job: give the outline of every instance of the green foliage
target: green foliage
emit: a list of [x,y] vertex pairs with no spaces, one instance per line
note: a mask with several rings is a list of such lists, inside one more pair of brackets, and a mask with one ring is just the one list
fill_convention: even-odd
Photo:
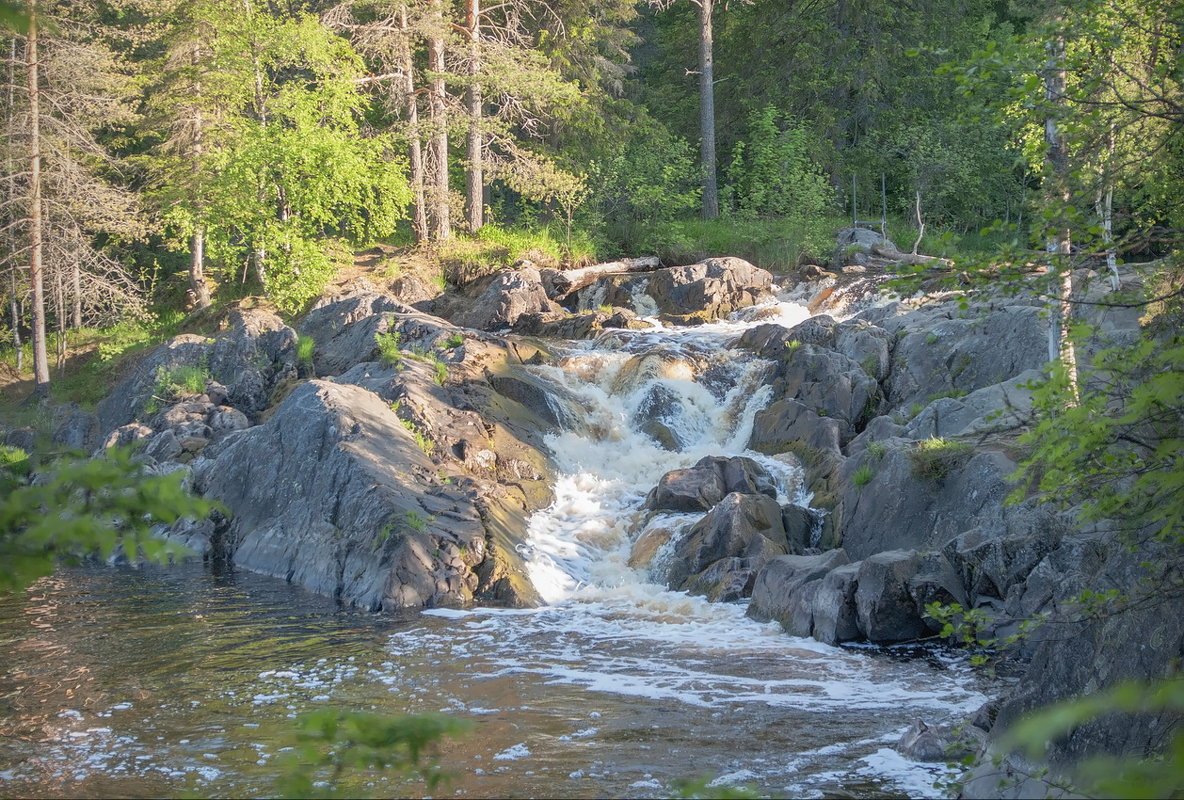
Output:
[[787,218],[705,220],[683,220],[653,224],[634,231],[630,237],[621,240],[621,247],[631,253],[650,253],[658,255],[664,262],[681,264],[692,263],[711,256],[735,255],[771,271],[791,271],[802,263],[818,263],[826,260],[833,249],[835,232],[846,223],[841,217],[818,217],[806,219]]
[[407,525],[414,531],[421,533],[425,531],[427,523],[425,519],[416,510],[410,510],[405,513],[405,520]]
[[677,797],[692,800],[747,800],[751,798],[757,798],[761,796],[756,790],[746,786],[714,785],[712,777],[703,777],[696,779],[687,779],[675,781],[674,786],[677,792]]
[[917,443],[908,451],[913,475],[921,479],[934,480],[941,480],[952,471],[962,466],[969,458],[973,450],[969,443],[941,438],[932,437]]
[[[1116,714],[1179,714],[1184,711],[1184,680],[1176,677],[1151,681],[1127,681],[1088,695],[1071,699],[1043,708],[1029,715],[1010,728],[998,744],[1003,752],[1019,749],[1029,758],[1039,758],[1051,743],[1082,725],[1104,716]],[[1089,759],[1076,766],[1074,792],[1090,797],[1137,798],[1149,799],[1179,797],[1184,781],[1184,732],[1176,731],[1161,754],[1148,757],[1102,757]]]
[[443,386],[448,376],[448,364],[438,358],[434,358],[433,362],[434,379],[437,384]]
[[695,152],[690,143],[671,134],[665,126],[644,115],[627,125],[625,137],[614,138],[608,153],[592,163],[589,169],[590,178],[597,185],[596,199],[602,219],[611,226],[643,226],[656,222],[674,220],[695,213],[699,204],[699,169]]
[[207,382],[210,378],[208,367],[204,363],[197,365],[180,365],[170,370],[158,366],[151,397],[145,405],[145,411],[150,414],[155,413],[165,404],[173,403],[187,396],[199,395],[205,391]]
[[749,116],[747,123],[748,139],[735,144],[723,192],[725,205],[729,200],[736,213],[752,216],[773,215],[810,219],[823,216],[834,208],[834,194],[821,169],[812,156],[813,144],[807,131],[773,106],[767,106]]
[[307,369],[312,367],[314,354],[316,343],[312,337],[301,334],[297,338],[296,352],[298,364]]
[[1082,521],[1112,520],[1128,535],[1149,530],[1159,539],[1177,545],[1184,543],[1184,463],[1179,459],[1184,447],[1184,337],[1174,334],[1160,341],[1147,337],[1133,346],[1104,349],[1094,359],[1095,380],[1086,385],[1075,400],[1060,368],[1034,392],[1034,404],[1040,422],[1019,441],[1031,450],[1014,477],[1022,483],[1011,499],[1019,501],[1029,492],[1042,500],[1062,507],[1082,503]]
[[462,346],[465,340],[463,334],[457,332],[448,337],[443,343],[443,347],[447,349],[454,349]]
[[381,362],[389,366],[401,366],[402,354],[399,346],[401,335],[397,330],[385,333],[379,333],[375,335],[375,340]]
[[297,722],[296,746],[283,761],[284,772],[277,783],[277,795],[290,798],[322,797],[339,795],[353,796],[357,789],[342,785],[346,778],[357,777],[358,772],[423,778],[430,793],[447,777],[435,766],[435,749],[443,738],[461,735],[470,727],[465,722],[443,714],[392,716],[327,709],[302,715]]
[[871,481],[875,473],[873,468],[869,465],[863,465],[854,472],[851,479],[853,484],[857,487],[863,487]]
[[882,441],[873,441],[868,444],[866,449],[868,454],[873,458],[880,461],[886,453],[888,448],[886,443]]
[[949,398],[952,399],[958,399],[964,397],[968,394],[966,390],[956,388],[934,393],[927,398],[926,403],[931,403],[939,399]]
[[[10,461],[5,471],[20,484],[0,500],[0,591],[18,590],[40,577],[51,573],[56,561],[76,562],[92,554],[105,559],[120,552],[130,560],[141,558],[160,564],[185,553],[182,547],[151,535],[151,526],[161,523],[171,524],[182,517],[203,518],[214,508],[214,503],[191,496],[181,488],[182,474],[146,475],[127,450],[111,449],[103,459],[64,458],[46,467],[36,483],[26,483],[27,467],[14,467],[18,462]],[[9,453],[11,459],[20,454]]]
[[440,280],[461,286],[502,269],[512,268],[524,261],[547,267],[574,266],[594,262],[597,256],[598,245],[583,231],[574,230],[569,240],[552,226],[508,227],[487,223],[475,237],[460,237],[436,247],[438,256],[446,271]]

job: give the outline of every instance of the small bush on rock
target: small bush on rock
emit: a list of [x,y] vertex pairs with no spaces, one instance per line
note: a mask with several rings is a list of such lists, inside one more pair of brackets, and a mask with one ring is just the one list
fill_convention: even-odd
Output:
[[961,466],[969,458],[972,448],[968,443],[932,437],[918,443],[909,453],[913,473],[917,478],[932,480],[941,480],[953,470]]

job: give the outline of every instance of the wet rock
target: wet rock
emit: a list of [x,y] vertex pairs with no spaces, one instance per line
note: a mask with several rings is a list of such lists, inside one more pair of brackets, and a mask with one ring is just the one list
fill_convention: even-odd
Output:
[[874,642],[893,642],[917,639],[926,634],[928,629],[910,592],[909,582],[917,573],[923,560],[916,551],[895,550],[876,554],[864,559],[858,573],[855,600],[859,625],[868,640]]
[[766,559],[786,553],[787,546],[779,505],[767,496],[730,493],[717,503],[705,517],[694,525],[676,545],[674,558],[667,577],[668,586],[675,589],[682,588],[687,578],[702,571],[722,558],[737,557],[753,559]]
[[772,275],[739,258],[725,257],[708,259],[698,264],[657,270],[650,276],[646,290],[662,313],[674,315],[700,315],[707,319],[720,318],[737,309],[757,304],[771,297]]
[[972,728],[957,730],[952,726],[928,724],[921,720],[916,720],[902,736],[895,746],[896,750],[908,758],[922,762],[945,762],[958,761],[968,756],[976,754],[985,742],[985,737],[978,731]]
[[730,557],[718,560],[702,572],[687,579],[682,588],[690,594],[705,596],[710,602],[733,602],[751,596],[756,574],[765,562],[765,558],[750,558]]
[[751,458],[707,456],[701,459],[691,468],[671,471],[662,476],[657,487],[648,494],[644,507],[649,510],[662,510],[688,512],[710,510],[729,493],[760,494],[770,498],[776,498],[776,488],[769,472]]
[[786,629],[794,628],[799,630],[803,627],[801,617],[795,620],[793,614],[795,610],[801,612],[802,606],[796,602],[797,594],[806,584],[818,581],[836,568],[849,563],[845,550],[837,549],[816,555],[786,555],[771,559],[758,573],[753,590],[753,597],[747,613],[749,617],[764,622],[777,619]]
[[815,411],[799,401],[791,399],[780,399],[756,414],[749,444],[749,448],[771,455],[790,451],[805,457],[817,452],[840,454],[844,425],[839,420],[821,416]]
[[813,597],[812,620],[812,634],[815,639],[832,645],[861,638],[862,632],[859,626],[855,595],[861,561],[834,568],[817,582],[818,587]]
[[655,527],[646,529],[633,544],[628,561],[628,566],[635,569],[642,569],[650,567],[659,549],[669,541],[673,535],[673,531],[667,527]]
[[822,520],[818,511],[797,505],[784,505],[782,509],[782,520],[787,533],[787,538],[791,554],[801,553],[804,549],[816,546],[816,538],[821,535],[821,528]]

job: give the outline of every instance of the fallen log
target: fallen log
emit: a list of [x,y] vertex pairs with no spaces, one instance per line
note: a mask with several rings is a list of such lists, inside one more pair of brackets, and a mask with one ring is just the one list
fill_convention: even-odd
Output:
[[601,277],[607,275],[652,271],[660,267],[660,260],[655,256],[651,256],[610,262],[575,269],[559,271],[547,275],[546,288],[551,299],[559,299],[573,292],[592,284]]
[[880,242],[871,247],[872,254],[907,266],[918,266],[936,262],[944,266],[953,266],[949,260],[938,257],[913,253],[905,253],[894,247],[886,246],[884,242]]

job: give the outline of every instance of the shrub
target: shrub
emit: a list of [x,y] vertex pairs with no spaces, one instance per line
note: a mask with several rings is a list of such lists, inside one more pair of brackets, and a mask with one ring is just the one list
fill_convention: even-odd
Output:
[[171,370],[166,370],[163,366],[158,367],[152,394],[145,406],[145,410],[150,414],[155,413],[160,409],[162,403],[172,403],[184,397],[203,393],[210,377],[208,368],[204,362],[198,365],[181,365]]
[[887,446],[885,442],[879,441],[873,441],[868,444],[866,449],[869,455],[877,460],[881,460],[887,451]]
[[392,366],[397,366],[401,364],[402,356],[399,345],[401,336],[399,332],[394,331],[386,333],[379,333],[374,336],[380,359],[384,364]]
[[312,337],[304,335],[298,335],[296,349],[298,362],[302,367],[309,368],[312,366],[315,347],[315,341]]
[[941,480],[953,470],[963,465],[969,457],[973,447],[968,443],[938,438],[930,438],[919,443],[909,452],[913,475],[919,478],[933,480]]
[[446,381],[448,374],[448,367],[447,363],[437,358],[433,361],[434,377],[436,383],[442,386]]
[[870,465],[863,465],[856,470],[852,477],[852,483],[858,487],[862,487],[869,483],[874,476],[874,472]]

